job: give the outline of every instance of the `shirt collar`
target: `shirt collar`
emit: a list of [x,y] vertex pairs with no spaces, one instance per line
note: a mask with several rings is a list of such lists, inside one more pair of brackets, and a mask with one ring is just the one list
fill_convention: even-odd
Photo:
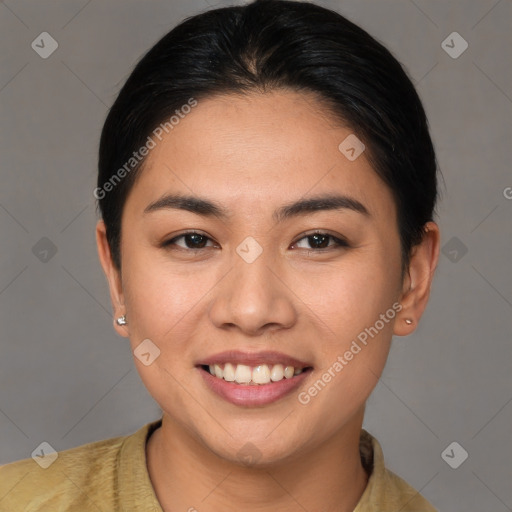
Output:
[[[146,443],[152,433],[162,425],[162,418],[147,424],[134,434],[126,438],[120,450],[118,484],[120,509],[124,512],[140,510],[137,503],[144,504],[144,510],[148,512],[163,512],[154,491],[147,468],[146,449]],[[369,433],[365,429],[361,429],[359,450],[363,467],[369,476],[367,485],[356,507],[353,512],[387,512],[387,508],[383,509],[382,504],[389,502],[389,498],[393,499],[388,485],[389,473],[385,468],[382,448],[378,441]]]
[[150,479],[147,467],[146,450],[146,443],[150,436],[162,423],[162,418],[147,424],[131,436],[127,436],[121,448],[120,453],[118,482],[119,510],[126,512],[137,512],[141,510],[141,505],[143,504],[145,512],[163,512],[155,493]]

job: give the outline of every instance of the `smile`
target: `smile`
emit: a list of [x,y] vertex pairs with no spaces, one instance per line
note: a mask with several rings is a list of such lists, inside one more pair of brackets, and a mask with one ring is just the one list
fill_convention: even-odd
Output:
[[240,385],[264,385],[273,382],[278,382],[284,379],[290,379],[302,373],[306,368],[293,366],[279,363],[277,364],[260,364],[253,366],[228,362],[224,364],[203,365],[202,368],[217,378],[229,382],[233,382]]
[[308,361],[301,360],[280,352],[270,351],[250,352],[235,350],[231,350],[208,356],[201,360],[197,361],[195,365],[204,383],[209,390],[222,399],[235,405],[246,407],[259,407],[276,402],[297,391],[311,375],[313,371],[313,365]]

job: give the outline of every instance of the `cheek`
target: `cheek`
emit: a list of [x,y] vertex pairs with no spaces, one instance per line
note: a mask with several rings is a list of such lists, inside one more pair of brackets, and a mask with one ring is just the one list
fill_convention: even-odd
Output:
[[[190,397],[182,388],[192,384],[189,380],[191,367],[194,356],[194,344],[198,339],[197,331],[200,324],[200,318],[204,316],[204,301],[209,290],[214,286],[215,278],[208,272],[181,272],[172,267],[147,256],[132,253],[125,266],[126,277],[122,279],[130,330],[130,340],[132,351],[136,350],[143,340],[150,339],[159,349],[159,354],[149,366],[142,364],[134,354],[135,365],[142,381],[150,394],[165,411],[187,411],[191,408],[187,402]],[[195,421],[202,421],[199,412],[190,411],[198,416]]]
[[384,259],[376,254],[371,256],[359,254],[345,260],[342,264],[325,266],[317,269],[313,272],[294,273],[294,288],[298,296],[303,299],[307,308],[313,315],[318,325],[326,335],[327,346],[334,345],[342,346],[358,335],[364,328],[374,324],[381,314],[391,307],[394,300],[396,284],[395,269],[385,264]]
[[172,345],[174,354],[178,351],[185,350],[188,345],[187,341],[193,336],[192,330],[197,323],[196,316],[203,306],[209,291],[215,284],[215,275],[211,272],[196,270],[192,272],[167,263],[163,259],[147,256],[142,251],[140,255],[133,254],[127,259],[125,269],[126,277],[122,278],[127,312],[130,317],[130,337],[134,345],[140,339],[149,338],[156,341],[164,356],[165,349]]
[[[388,357],[396,311],[393,307],[394,299],[390,291],[389,278],[379,265],[359,267],[355,265],[349,269],[315,281],[324,286],[312,287],[310,281],[303,291],[308,294],[308,306],[315,313],[317,330],[321,330],[315,350],[320,357],[315,377],[298,397],[298,403],[307,411],[308,421],[304,420],[303,429],[312,428],[312,432],[322,432],[327,436],[333,433],[363,406],[377,383]],[[332,411],[329,415],[325,416],[325,411]]]
[[333,414],[320,429],[334,429],[364,404],[376,385],[387,360],[393,331],[393,324],[399,304],[395,302],[394,292],[399,274],[399,264],[395,261],[390,263],[382,249],[369,250],[347,258],[343,265],[338,265],[334,271],[331,266],[297,281],[302,288],[299,296],[307,298],[307,309],[312,311],[319,338],[315,348],[320,363],[315,380],[298,400],[314,417],[324,417],[321,411],[332,410]]

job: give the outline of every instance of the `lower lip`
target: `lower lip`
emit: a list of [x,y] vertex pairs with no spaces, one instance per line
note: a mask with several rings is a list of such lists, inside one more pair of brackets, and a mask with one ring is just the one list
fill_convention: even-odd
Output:
[[235,405],[246,406],[259,406],[272,403],[291,393],[299,387],[311,372],[311,367],[300,374],[289,379],[285,378],[279,381],[260,385],[243,385],[230,382],[212,375],[201,367],[197,367],[208,387],[217,394],[229,402]]

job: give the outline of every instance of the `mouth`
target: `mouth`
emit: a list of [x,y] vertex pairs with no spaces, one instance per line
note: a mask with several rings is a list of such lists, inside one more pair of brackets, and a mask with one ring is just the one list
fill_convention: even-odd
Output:
[[294,366],[280,363],[274,364],[260,364],[253,366],[228,362],[223,364],[200,365],[200,368],[215,377],[222,380],[244,386],[260,386],[281,381],[285,379],[289,380],[305,372],[312,370],[312,367],[307,366],[303,367],[299,366]]
[[289,394],[300,386],[313,370],[313,365],[286,355],[275,352],[248,353],[236,351],[230,351],[213,356],[199,362],[196,366],[208,388],[222,398],[233,404],[243,406],[262,406],[276,401]]

